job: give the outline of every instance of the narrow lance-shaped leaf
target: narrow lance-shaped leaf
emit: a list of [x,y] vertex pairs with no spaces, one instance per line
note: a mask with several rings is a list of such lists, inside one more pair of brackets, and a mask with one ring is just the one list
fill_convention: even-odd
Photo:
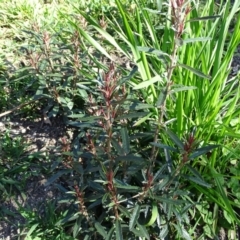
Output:
[[132,88],[135,90],[149,87],[151,85],[156,82],[162,81],[162,77],[159,75],[156,76],[148,80],[142,82],[136,86]]
[[129,222],[129,227],[130,231],[134,228],[136,224],[139,217],[139,215],[141,207],[139,204],[137,204],[134,209]]
[[193,159],[200,156],[205,154],[218,147],[220,146],[218,145],[208,145],[210,146],[206,146],[198,149],[194,151],[194,153],[190,155],[189,159]]
[[139,46],[137,47],[139,51],[142,51],[146,53],[153,54],[159,56],[166,56],[170,58],[170,56],[166,53],[160,50],[148,47],[141,47]]
[[196,177],[200,179],[202,179],[202,177],[199,172],[188,164],[186,164],[185,167],[187,167],[192,174]]
[[167,164],[164,164],[156,173],[154,176],[153,181],[154,182],[158,180],[159,177],[160,179],[161,174],[164,172],[167,167]]
[[132,70],[131,71],[128,76],[124,77],[120,80],[118,84],[120,85],[118,86],[120,86],[132,78],[138,71],[138,66],[134,66]]
[[155,199],[158,201],[166,203],[175,205],[179,205],[187,202],[183,200],[176,200],[168,198],[161,197],[157,196],[154,196],[154,200]]
[[103,227],[99,222],[95,222],[94,225],[97,230],[98,233],[104,237],[106,237],[107,234]]
[[125,128],[121,128],[120,133],[121,133],[123,148],[126,155],[130,152],[130,142],[127,129],[124,127]]
[[207,41],[211,40],[213,38],[207,37],[198,37],[198,38],[184,39],[183,42],[185,44],[196,42],[200,42]]
[[172,151],[175,152],[179,152],[178,149],[172,147],[164,144],[151,142],[150,144],[159,148],[167,149]]
[[125,240],[123,239],[122,228],[121,223],[119,219],[117,219],[115,224],[116,228],[116,239],[119,240]]
[[144,122],[151,117],[152,113],[149,113],[148,115],[140,119],[133,124],[133,127],[138,126]]
[[168,172],[171,173],[172,173],[172,161],[171,156],[168,149],[164,149],[164,152],[167,165],[168,169]]
[[98,50],[107,57],[111,60],[112,60],[111,56],[109,55],[105,49],[106,48],[104,48],[93,38],[86,32],[82,29],[80,27],[76,26],[76,24],[70,21],[69,21],[73,26],[74,24],[74,28],[75,26],[81,35],[83,37]]
[[49,178],[45,184],[45,186],[48,186],[58,179],[59,177],[72,171],[70,170],[63,170],[61,171],[60,171],[55,174],[51,177]]
[[160,12],[162,9],[162,2],[164,1],[160,0],[156,0],[157,6],[157,8]]
[[184,178],[189,180],[190,181],[194,182],[199,185],[209,188],[212,186],[206,182],[202,179],[192,176],[184,176]]
[[137,225],[140,233],[141,233],[141,237],[143,237],[149,240],[150,240],[150,237],[146,227],[138,223]]
[[188,70],[192,72],[196,75],[203,78],[210,79],[211,79],[211,76],[205,74],[200,71],[201,70],[196,69],[184,64],[178,63],[178,67],[179,66]]
[[216,15],[214,16],[206,16],[197,18],[193,18],[187,21],[188,22],[202,21],[213,20],[214,20],[221,17],[221,15]]
[[172,89],[170,92],[171,93],[183,91],[185,91],[197,89],[197,87],[193,86],[183,86],[174,88],[174,85]]
[[129,118],[127,119],[142,117],[148,114],[147,112],[137,112],[135,113],[131,113],[122,115],[117,117],[116,120],[126,119]]
[[143,9],[149,12],[150,13],[155,14],[159,14],[162,13],[158,10],[155,10],[147,8],[145,8]]
[[163,105],[167,97],[168,92],[167,91],[167,87],[164,89],[162,89],[159,95],[158,99],[156,103],[156,106],[159,107]]
[[182,142],[177,136],[177,135],[172,132],[171,130],[167,129],[166,132],[177,146],[182,150],[184,150],[184,146]]
[[115,226],[113,226],[108,233],[105,239],[106,240],[112,240],[113,239],[112,236],[114,232],[115,228]]

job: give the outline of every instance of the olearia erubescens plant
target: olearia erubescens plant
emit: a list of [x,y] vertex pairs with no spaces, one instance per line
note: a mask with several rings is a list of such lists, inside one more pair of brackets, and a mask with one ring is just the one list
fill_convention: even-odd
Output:
[[[134,90],[150,87],[149,83],[155,83],[156,79],[133,85],[130,83],[140,66],[134,67],[128,76],[122,77],[120,72],[116,71],[116,67],[111,63],[107,72],[99,74],[95,87],[89,87],[85,95],[85,113],[69,115],[69,125],[81,128],[81,130],[73,145],[73,153],[67,153],[63,161],[67,169],[57,174],[59,176],[69,172],[74,183],[70,192],[78,200],[73,203],[77,211],[68,215],[60,224],[75,220],[72,230],[74,237],[84,237],[84,239],[185,239],[193,239],[198,237],[195,232],[196,227],[190,227],[192,208],[199,204],[194,193],[189,191],[190,182],[202,189],[211,187],[202,177],[200,173],[192,166],[192,161],[206,154],[208,157],[218,145],[203,145],[206,139],[199,139],[196,134],[196,129],[189,131],[183,140],[168,127],[168,100],[179,92],[191,90],[197,88],[189,86],[177,86],[175,82],[176,71],[181,67],[203,78],[209,79],[210,76],[186,65],[179,63],[179,52],[181,52],[183,38],[189,14],[193,11],[188,1],[180,0],[172,0],[169,4],[170,19],[166,19],[170,28],[166,31],[173,32],[172,37],[169,41],[169,49],[167,53],[161,53],[164,57],[164,61],[160,58],[164,70],[161,75],[163,79],[161,89],[155,92],[151,101],[144,102],[139,96],[130,86],[134,86]],[[148,115],[152,108],[156,112],[155,121],[149,121],[150,131],[136,127],[144,117]],[[226,206],[221,205],[237,222],[237,218],[230,203],[225,199]],[[86,32],[79,28],[79,32],[86,37]],[[140,46],[140,51],[147,52],[147,48]],[[57,176],[53,176],[48,182],[49,185]],[[95,43],[92,38],[87,37],[88,41]],[[121,3],[117,2],[120,8]],[[144,61],[144,57],[139,60]]]

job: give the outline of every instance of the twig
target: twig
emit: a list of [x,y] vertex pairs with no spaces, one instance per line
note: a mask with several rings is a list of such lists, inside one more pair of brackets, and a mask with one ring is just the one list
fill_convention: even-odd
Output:
[[37,101],[43,98],[44,97],[36,99],[35,99],[24,103],[19,105],[20,106],[15,107],[12,109],[4,112],[0,114],[0,118],[9,114],[15,111],[16,110],[20,109],[25,106]]

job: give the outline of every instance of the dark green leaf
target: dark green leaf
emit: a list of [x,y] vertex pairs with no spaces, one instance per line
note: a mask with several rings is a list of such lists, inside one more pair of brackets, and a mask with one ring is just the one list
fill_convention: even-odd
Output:
[[134,113],[124,114],[116,118],[116,120],[126,119],[137,118],[142,117],[148,114],[149,113],[144,112],[140,112],[138,113]]
[[126,155],[130,152],[130,142],[128,132],[126,127],[122,127],[124,128],[121,128],[120,133],[121,133],[122,141],[124,152]]
[[117,179],[114,180],[114,181],[116,185],[114,185],[118,188],[123,189],[136,190],[140,190],[140,188],[136,186],[132,186],[125,183]]
[[98,233],[104,237],[106,237],[107,234],[105,230],[102,225],[98,222],[95,222],[94,225],[97,230]]
[[167,164],[164,164],[155,174],[153,180],[154,182],[158,180],[158,179],[165,170],[167,168]]
[[190,166],[191,165],[187,164],[184,166],[187,167],[192,174],[196,177],[200,179],[202,179],[202,177],[198,171]]
[[123,239],[122,228],[121,223],[119,219],[117,219],[115,224],[116,228],[116,240],[125,240]]
[[[113,147],[117,150],[118,154],[118,155],[123,156],[125,155],[123,148],[122,148],[118,142],[119,141],[117,141],[114,139],[112,139],[112,143]],[[119,160],[121,159],[117,159],[115,160]]]
[[154,200],[155,199],[158,201],[163,202],[169,204],[179,205],[185,203],[185,201],[181,200],[176,200],[168,198],[161,197],[157,196],[154,196]]
[[147,109],[154,108],[154,106],[150,104],[140,103],[135,103],[134,101],[134,103],[129,106],[129,104],[126,109],[132,110],[136,110]]
[[106,240],[112,240],[113,239],[112,236],[114,232],[115,228],[115,226],[113,226],[108,233],[105,239]]
[[150,237],[148,232],[145,226],[141,225],[142,224],[137,223],[137,225],[142,237],[146,238],[146,239],[150,240]]
[[151,142],[150,144],[159,148],[167,149],[171,151],[179,153],[177,152],[179,152],[178,149],[172,147],[164,144]]
[[55,181],[61,176],[65,174],[69,173],[72,171],[69,169],[67,170],[63,170],[59,171],[50,178],[49,178],[45,184],[45,186],[47,186],[51,184]]
[[167,88],[163,89],[162,89],[159,95],[158,99],[156,103],[156,106],[159,107],[163,105],[166,100],[168,92],[167,93]]
[[122,78],[119,82],[119,86],[120,86],[129,80],[135,75],[138,70],[138,68],[139,67],[135,66],[134,67],[131,71],[128,76]]
[[144,158],[137,156],[132,155],[129,155],[125,156],[118,156],[116,159],[116,160],[121,161],[127,161],[138,162],[140,163],[144,161]]
[[141,207],[139,204],[135,204],[137,205],[135,206],[129,222],[129,227],[130,231],[134,228],[139,217],[139,215]]
[[130,218],[131,214],[130,214],[129,210],[121,205],[118,205],[118,208],[125,216]]
[[176,145],[182,150],[184,150],[184,145],[180,139],[175,135],[177,134],[175,134],[171,131],[168,129],[166,129],[166,132]]
[[194,153],[190,155],[189,159],[194,159],[209,152],[214,149],[220,146],[218,145],[209,145],[198,149],[194,151]]
[[209,188],[211,187],[211,185],[205,182],[203,179],[191,176],[182,176],[185,178],[202,186]]
[[184,64],[178,63],[179,66],[188,70],[192,72],[198,76],[203,78],[210,79],[211,79],[211,76],[207,75],[203,73],[199,70],[191,67]]
[[203,21],[210,20],[214,20],[221,17],[221,15],[217,15],[213,16],[206,16],[197,18],[193,18],[189,20],[188,21],[188,22]]
[[159,56],[168,56],[168,57],[170,56],[166,53],[160,50],[158,50],[153,48],[145,47],[141,47],[139,46],[137,47],[139,51],[142,51],[146,53],[153,54]]

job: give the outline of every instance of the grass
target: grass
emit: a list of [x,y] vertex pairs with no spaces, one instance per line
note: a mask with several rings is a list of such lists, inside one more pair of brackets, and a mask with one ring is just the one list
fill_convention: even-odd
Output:
[[[70,143],[63,137],[58,139],[61,155],[47,152],[48,160],[42,153],[28,153],[28,145],[22,136],[13,137],[11,127],[0,135],[0,187],[3,192],[0,202],[5,203],[17,193],[26,199],[25,184],[33,175],[39,177],[43,175],[48,179],[46,186],[56,186],[63,196],[55,201],[44,202],[35,212],[27,206],[19,204],[18,211],[26,221],[17,227],[26,239],[84,239],[124,239],[146,239],[155,238],[164,239],[164,233],[171,239],[198,239],[217,238],[222,227],[229,239],[237,239],[237,228],[239,224],[240,197],[238,192],[239,180],[240,133],[239,90],[238,85],[240,73],[230,78],[231,61],[240,42],[240,23],[239,12],[240,4],[236,1],[231,5],[230,1],[222,1],[218,4],[210,0],[203,5],[198,1],[192,1],[191,10],[183,21],[178,15],[173,16],[174,8],[160,1],[156,4],[150,1],[123,2],[118,0],[86,1],[36,1],[24,0],[11,2],[0,0],[0,29],[1,33],[0,66],[0,109],[2,113],[12,109],[11,114],[2,115],[3,122],[25,120],[35,121],[41,116],[44,124],[50,124],[58,117],[74,133]],[[3,211],[0,217],[2,222],[9,215],[18,214],[14,212]],[[117,72],[109,62],[116,59]],[[122,59],[129,64],[131,70],[121,63]],[[183,32],[179,27],[184,22]],[[119,207],[117,201],[124,202]]]

